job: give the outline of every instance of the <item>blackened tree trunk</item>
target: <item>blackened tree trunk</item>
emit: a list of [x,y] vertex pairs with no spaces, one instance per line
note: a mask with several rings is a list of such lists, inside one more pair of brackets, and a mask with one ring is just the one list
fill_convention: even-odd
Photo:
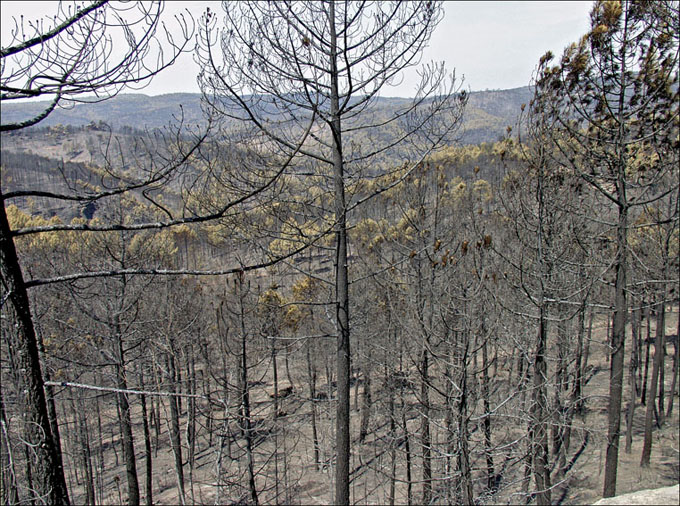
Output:
[[459,362],[460,366],[460,389],[458,403],[458,416],[459,446],[458,466],[461,477],[462,500],[464,504],[474,504],[474,493],[468,440],[469,436],[468,431],[468,397],[470,393],[468,387],[468,372],[467,368],[469,348],[469,334],[466,329],[463,339],[463,352]]
[[0,500],[3,505],[15,504],[19,504],[19,499],[15,465],[12,451],[11,442],[9,439],[9,430],[2,392],[0,388],[0,469],[2,484],[0,488]]
[[27,442],[31,447],[31,463],[33,487],[37,496],[48,503],[55,504],[68,504],[69,500],[59,448],[51,427],[47,406],[36,335],[31,315],[27,292],[4,206],[4,199],[0,206],[0,278],[2,285],[2,297],[7,299],[5,303],[11,321],[15,321],[16,341],[17,345],[16,354],[23,384],[21,390],[20,400],[23,410]]
[[85,412],[84,404],[80,398],[79,409],[77,415],[78,430],[83,476],[83,480],[86,493],[86,504],[91,505],[95,505],[94,479],[91,459],[91,455],[88,424],[84,414]]
[[[488,370],[490,366],[488,359],[488,339],[486,335],[483,335],[484,341],[482,345],[482,391],[484,415],[483,423],[485,446],[486,471],[487,479],[487,487],[490,493],[495,490],[495,476],[492,452],[492,440],[491,417],[490,398],[489,379]],[[482,332],[485,334],[486,329],[482,325]]]
[[533,466],[536,485],[536,500],[539,505],[551,505],[551,495],[547,422],[547,395],[546,391],[547,375],[547,370],[545,358],[547,335],[547,330],[543,311],[541,307],[541,312],[534,362],[534,396],[532,406],[533,443],[532,452]]
[[310,347],[312,342],[307,341],[306,346],[307,376],[311,406],[312,426],[314,453],[315,464],[320,471],[320,452],[317,425],[316,390],[316,382],[317,374],[315,365],[312,363]]
[[[148,413],[146,399],[146,395],[140,395],[141,404],[143,428],[145,448],[145,461],[146,475],[145,479],[146,491],[146,502],[147,506],[153,506],[153,483],[152,479],[153,475],[152,447]],[[139,373],[139,382],[141,390],[145,390],[145,386],[143,374]]]
[[259,501],[256,487],[253,448],[253,431],[250,407],[249,387],[248,382],[247,347],[247,335],[245,323],[245,316],[244,299],[245,295],[243,286],[244,282],[242,273],[238,275],[239,317],[241,336],[240,370],[241,404],[241,420],[242,428],[246,442],[246,450],[248,474],[248,482],[250,497],[253,504],[257,505]]
[[634,414],[637,397],[637,386],[636,377],[639,366],[639,357],[638,353],[639,349],[640,325],[639,315],[641,310],[637,309],[632,312],[631,324],[632,348],[629,370],[628,380],[630,393],[626,416],[626,438],[624,451],[628,454],[632,452],[632,438]]
[[123,341],[117,320],[114,319],[114,336],[117,354],[115,368],[115,373],[116,385],[119,390],[116,395],[120,414],[120,426],[124,459],[125,463],[128,488],[128,504],[132,505],[136,505],[140,503],[140,496],[133,436],[130,408],[127,395],[124,391],[128,389],[125,369]]
[[626,288],[627,272],[627,254],[628,206],[626,202],[624,176],[625,165],[621,164],[619,178],[619,216],[617,230],[616,276],[615,287],[615,309],[611,343],[610,385],[609,392],[608,419],[608,430],[603,497],[613,497],[616,492],[616,487],[621,419],[621,412],[624,366],[624,355],[625,329],[627,313]]
[[[171,421],[170,441],[174,457],[175,467],[180,503],[185,504],[185,489],[181,441],[180,432],[180,423],[179,419],[181,410],[178,395],[171,395],[169,398]],[[175,386],[178,382],[174,347],[171,340],[167,356],[167,367],[169,384],[168,390],[171,394],[176,394],[176,388]]]
[[655,400],[659,378],[659,373],[664,361],[664,352],[663,348],[664,342],[664,337],[665,303],[662,301],[657,307],[657,322],[654,359],[651,384],[650,383],[648,401],[646,407],[645,428],[643,448],[640,465],[647,468],[650,464],[650,460],[652,447],[652,439],[653,423],[655,407]]
[[677,325],[675,339],[673,343],[674,347],[673,364],[672,372],[673,376],[671,386],[668,406],[666,414],[667,419],[671,417],[674,402],[674,398],[676,394],[677,381],[678,377],[678,368],[680,356],[680,306],[677,316]]
[[645,309],[646,330],[645,349],[645,356],[644,371],[642,381],[641,403],[646,406],[647,391],[648,383],[651,337],[651,311],[649,305]]
[[350,503],[349,486],[350,444],[350,351],[348,263],[346,217],[347,213],[345,198],[344,166],[341,133],[341,122],[339,108],[339,78],[337,58],[337,40],[334,2],[330,2],[328,12],[330,35],[330,105],[334,191],[334,204],[336,224],[336,250],[335,269],[337,344],[337,356],[336,360],[337,374],[336,441],[337,462],[336,467],[336,489],[335,504],[346,505]]
[[[370,345],[367,350],[367,356],[366,363],[363,368],[363,388],[361,408],[361,416],[359,440],[363,443],[368,433],[368,429],[372,404],[371,379],[371,372],[370,370],[372,366],[371,351]],[[357,385],[359,382],[357,378]]]
[[[422,457],[422,504],[430,504],[432,493],[432,450],[430,429],[429,370],[429,353],[426,345],[424,342],[420,360],[421,376],[421,384],[420,401],[422,414],[421,415],[421,435]],[[461,439],[465,435],[461,433]]]

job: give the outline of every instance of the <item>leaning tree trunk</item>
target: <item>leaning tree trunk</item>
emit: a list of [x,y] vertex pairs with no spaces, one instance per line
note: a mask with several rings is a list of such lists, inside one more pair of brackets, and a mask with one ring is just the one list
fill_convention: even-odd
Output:
[[2,487],[0,487],[0,499],[3,505],[8,504],[19,504],[18,486],[17,481],[11,442],[9,438],[9,430],[1,388],[0,391],[0,470],[2,482]]
[[2,284],[3,297],[7,299],[4,304],[9,314],[9,320],[15,323],[17,349],[16,354],[23,381],[20,398],[24,416],[27,444],[31,445],[33,486],[36,494],[49,504],[68,504],[69,500],[59,448],[51,429],[48,413],[35,330],[32,319],[26,287],[5,211],[4,199],[0,206],[0,280]]

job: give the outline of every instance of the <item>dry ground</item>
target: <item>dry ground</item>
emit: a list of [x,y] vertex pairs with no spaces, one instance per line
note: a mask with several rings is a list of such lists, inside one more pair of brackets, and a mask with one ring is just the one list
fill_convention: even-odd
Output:
[[[325,464],[320,470],[314,465],[309,410],[309,403],[305,402],[306,385],[302,372],[293,374],[297,392],[282,401],[280,409],[287,412],[256,448],[258,467],[262,472],[257,481],[262,503],[331,504],[333,495],[333,468]],[[604,467],[609,376],[605,342],[605,325],[596,321],[589,361],[596,372],[586,387],[587,409],[583,416],[575,418],[571,454],[579,448],[586,430],[590,436],[587,445],[564,483],[556,485],[552,498],[565,504],[591,504],[601,497]],[[679,482],[680,456],[680,438],[678,432],[680,408],[676,392],[672,416],[662,428],[654,431],[651,467],[641,468],[639,464],[642,448],[645,408],[637,403],[635,414],[633,446],[630,455],[624,452],[625,439],[622,434],[619,460],[617,494],[672,485]],[[387,479],[376,479],[389,470],[389,455],[380,451],[385,445],[379,441],[386,435],[386,427],[379,422],[363,444],[357,442],[359,413],[352,410],[352,426],[354,441],[352,469],[357,469],[351,487],[354,503],[383,504],[388,501]],[[118,438],[117,422],[109,399],[108,416],[104,421],[104,469],[97,493],[97,502],[116,504],[126,499],[126,486],[122,455],[114,453],[113,444]],[[192,486],[187,484],[187,502],[216,503],[215,479],[218,450],[215,436],[210,447],[205,432],[199,435]],[[167,425],[165,421],[153,463],[154,504],[177,504],[179,500]],[[245,459],[228,460],[226,446],[223,450],[223,475],[234,482],[221,490],[220,503],[230,503],[246,497]],[[331,462],[334,420],[334,403],[319,402],[319,431],[322,461]],[[270,419],[272,383],[266,381],[252,389],[253,417]],[[133,414],[140,489],[143,499],[145,478],[142,429],[139,402],[135,402]],[[83,491],[72,470],[67,473],[73,502],[83,503]],[[669,346],[665,364],[666,395],[671,390],[673,346]],[[67,466],[76,452],[70,443],[67,425],[62,436]],[[515,435],[504,431],[502,417],[494,420],[494,438],[510,439]],[[675,334],[677,327],[677,308],[666,317],[667,334]],[[511,504],[519,500],[509,487],[495,502]],[[397,483],[396,503],[406,503],[406,483]],[[279,480],[278,495],[271,461],[277,448]],[[417,412],[413,412],[409,426],[413,433],[418,432]],[[413,486],[414,501],[420,497],[420,483]],[[416,459],[414,473],[415,481],[422,475]],[[433,439],[442,437],[435,419]],[[231,447],[235,456],[242,441],[236,440]],[[168,416],[169,410],[165,401],[160,416]],[[624,407],[629,397],[627,384],[624,390]],[[185,479],[189,482],[190,472],[188,464],[185,468]],[[420,454],[414,437],[412,452]],[[629,362],[630,347],[627,342],[626,368]],[[91,427],[95,424],[92,413],[88,413]],[[398,463],[403,471],[403,450]],[[262,466],[268,458],[269,465],[266,470]],[[289,386],[284,379],[279,388]],[[625,416],[621,431],[625,435]],[[288,474],[280,473],[285,466]],[[319,380],[320,390],[324,382]]]

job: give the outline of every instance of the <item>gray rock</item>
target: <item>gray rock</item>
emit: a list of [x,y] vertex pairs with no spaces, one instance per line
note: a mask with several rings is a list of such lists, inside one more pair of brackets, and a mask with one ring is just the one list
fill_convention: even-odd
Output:
[[656,489],[643,490],[625,494],[609,498],[603,498],[594,503],[593,506],[602,505],[668,505],[677,506],[680,502],[680,485],[676,485],[668,487]]

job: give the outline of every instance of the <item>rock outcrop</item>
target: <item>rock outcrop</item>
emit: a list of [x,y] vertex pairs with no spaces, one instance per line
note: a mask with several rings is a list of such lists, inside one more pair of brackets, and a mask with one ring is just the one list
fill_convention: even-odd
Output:
[[642,490],[613,497],[600,499],[599,501],[595,502],[593,506],[606,505],[670,505],[677,506],[680,502],[680,485],[676,485],[668,487],[656,489]]

